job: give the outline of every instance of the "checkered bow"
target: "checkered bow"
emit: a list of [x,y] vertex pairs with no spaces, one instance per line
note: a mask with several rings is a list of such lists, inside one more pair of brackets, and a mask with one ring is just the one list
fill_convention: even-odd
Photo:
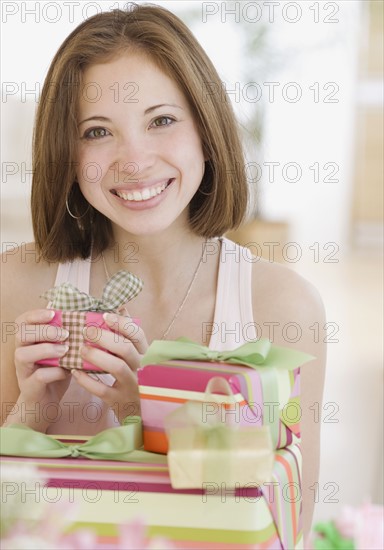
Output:
[[93,311],[97,312],[116,311],[120,306],[136,297],[142,289],[143,285],[142,280],[133,274],[124,270],[120,270],[110,278],[104,288],[101,299],[96,298],[78,290],[76,287],[69,283],[65,283],[48,290],[40,296],[50,301],[50,308],[67,311]]

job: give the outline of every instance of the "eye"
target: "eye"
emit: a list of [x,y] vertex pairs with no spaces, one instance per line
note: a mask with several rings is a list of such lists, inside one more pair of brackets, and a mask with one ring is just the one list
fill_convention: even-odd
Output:
[[168,116],[161,116],[153,120],[150,126],[155,127],[169,126],[175,122],[175,119],[172,118]]
[[85,131],[83,137],[83,138],[91,140],[94,140],[102,138],[107,136],[111,134],[104,128],[102,127],[97,127],[95,128],[91,128]]

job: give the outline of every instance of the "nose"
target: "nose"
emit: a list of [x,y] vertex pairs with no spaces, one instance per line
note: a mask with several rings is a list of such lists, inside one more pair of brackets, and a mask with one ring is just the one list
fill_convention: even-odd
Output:
[[151,145],[150,140],[146,134],[142,135],[133,135],[133,132],[127,132],[118,143],[116,160],[114,170],[118,170],[120,180],[133,182],[139,180],[141,176],[151,170],[155,161],[155,152]]

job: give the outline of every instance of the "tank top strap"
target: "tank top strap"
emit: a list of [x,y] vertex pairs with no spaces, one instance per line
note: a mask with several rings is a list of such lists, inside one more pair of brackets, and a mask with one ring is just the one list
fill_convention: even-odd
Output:
[[254,319],[252,294],[252,271],[254,262],[258,260],[252,254],[248,248],[239,246],[241,253],[239,265],[239,293],[240,313],[243,329],[244,343],[257,338],[257,334],[256,325]]
[[223,350],[232,349],[257,338],[257,332],[253,314],[252,301],[252,266],[255,260],[249,250],[225,238],[220,238],[221,245],[214,320],[212,335],[209,345],[210,349]]
[[56,276],[55,287],[65,282],[69,282],[81,291],[88,294],[90,286],[90,277],[91,259],[89,258],[85,260],[78,258],[75,260],[59,264]]

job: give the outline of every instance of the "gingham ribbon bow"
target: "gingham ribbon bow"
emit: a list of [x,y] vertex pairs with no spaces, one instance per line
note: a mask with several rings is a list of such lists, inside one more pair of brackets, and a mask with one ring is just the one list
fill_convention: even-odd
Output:
[[142,280],[133,274],[124,270],[120,270],[110,278],[104,288],[101,300],[82,292],[70,283],[64,283],[48,290],[40,296],[48,300],[52,309],[56,309],[70,311],[94,311],[98,312],[115,311],[123,304],[131,300],[139,294],[143,286]]

